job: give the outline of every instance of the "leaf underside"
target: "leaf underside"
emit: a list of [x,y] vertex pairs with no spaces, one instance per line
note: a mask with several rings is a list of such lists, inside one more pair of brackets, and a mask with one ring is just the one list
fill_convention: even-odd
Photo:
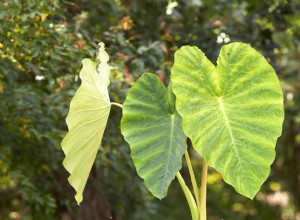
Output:
[[121,130],[125,140],[129,143],[131,150],[131,156],[136,167],[138,173],[144,180],[146,186],[153,195],[160,199],[164,198],[167,194],[168,187],[181,167],[182,156],[186,149],[186,137],[182,130],[181,121],[181,116],[175,111],[175,98],[172,92],[163,85],[155,74],[149,73],[144,73],[129,91],[126,99],[123,105],[123,116],[121,122]]
[[108,78],[105,76],[100,74],[108,74],[101,72],[98,74],[96,70],[96,63],[95,63],[89,59],[85,59],[82,61],[83,67],[80,73],[82,84],[76,92],[70,104],[70,109],[66,120],[69,130],[62,142],[62,148],[66,156],[63,162],[64,166],[70,174],[69,182],[76,191],[75,199],[79,205],[83,198],[82,194],[101,142],[109,114],[110,110],[110,102],[107,87],[108,82],[99,78]]
[[220,172],[226,182],[232,185],[242,195],[253,198],[270,173],[270,166],[275,157],[275,144],[282,131],[282,124],[284,116],[283,105],[283,97],[279,82],[275,72],[262,55],[245,43],[233,43],[222,47],[218,58],[216,67],[207,59],[203,52],[196,47],[184,46],[175,53],[175,60],[171,75],[173,90],[176,96],[176,107],[183,119],[183,129],[187,136],[191,138],[194,148],[207,161],[208,165]]

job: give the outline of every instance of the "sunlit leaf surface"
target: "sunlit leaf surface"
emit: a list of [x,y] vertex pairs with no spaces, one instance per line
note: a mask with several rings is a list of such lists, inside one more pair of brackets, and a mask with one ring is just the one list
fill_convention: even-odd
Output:
[[196,47],[184,46],[175,53],[175,62],[172,70],[171,79],[176,99],[176,108],[183,118],[183,129],[187,136],[191,138],[194,147],[199,154],[203,156],[209,165],[221,173],[225,181],[230,184],[240,193],[250,198],[254,197],[270,173],[270,166],[275,157],[275,146],[277,138],[281,135],[284,114],[283,109],[283,96],[276,73],[263,56],[247,44],[239,43],[233,43],[222,47],[216,67],[207,59],[203,52]]
[[80,76],[82,83],[72,100],[70,105],[70,109],[66,120],[69,130],[62,142],[62,148],[66,156],[63,164],[70,174],[69,181],[76,191],[76,200],[79,204],[83,198],[82,194],[101,142],[106,125],[110,110],[110,102],[107,87],[109,83],[108,81],[109,70],[107,71],[100,68],[98,74],[96,70],[96,63],[95,63],[89,59],[85,59],[82,61],[83,67],[80,73]]

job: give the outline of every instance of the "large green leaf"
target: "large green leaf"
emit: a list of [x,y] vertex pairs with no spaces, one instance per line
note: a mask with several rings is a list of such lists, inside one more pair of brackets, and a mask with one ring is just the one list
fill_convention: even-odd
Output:
[[76,200],[79,204],[83,198],[82,194],[101,142],[109,114],[110,110],[110,102],[107,87],[109,83],[108,81],[109,69],[103,70],[100,65],[99,75],[96,70],[96,63],[95,63],[89,59],[85,59],[82,61],[83,67],[80,73],[82,84],[76,92],[70,104],[70,110],[66,119],[69,131],[62,142],[62,148],[66,156],[63,164],[70,174],[69,181],[76,191]]
[[132,158],[138,173],[144,180],[147,187],[152,194],[158,198],[161,199],[167,195],[167,191],[170,184],[181,167],[182,156],[186,149],[186,137],[182,130],[180,115],[175,111],[175,96],[161,83],[156,75],[149,73],[144,73],[139,79],[133,87],[129,90],[128,95],[123,105],[123,116],[121,122],[121,130],[125,139],[130,145]]
[[270,165],[275,157],[275,146],[277,138],[281,135],[284,114],[283,109],[283,97],[279,82],[275,72],[262,55],[247,44],[239,43],[233,43],[222,47],[216,67],[207,59],[203,52],[196,47],[184,46],[175,53],[175,62],[172,70],[171,79],[176,99],[176,108],[183,118],[183,129],[187,136],[191,138],[194,147],[199,154],[203,156],[207,163],[221,173],[225,181],[233,186],[240,193],[250,198],[254,197],[270,173]]

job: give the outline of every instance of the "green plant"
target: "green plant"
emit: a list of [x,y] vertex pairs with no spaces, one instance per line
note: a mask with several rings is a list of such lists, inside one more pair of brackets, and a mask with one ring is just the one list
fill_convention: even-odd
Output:
[[[156,75],[151,73],[144,73],[130,89],[123,105],[110,101],[108,92],[110,68],[108,64],[109,58],[101,42],[97,62],[87,59],[83,59],[83,67],[80,73],[82,83],[70,104],[70,110],[66,120],[69,130],[62,143],[62,148],[66,156],[63,164],[70,173],[69,182],[77,192],[75,197],[79,205],[82,200],[82,193],[101,142],[112,104],[122,108],[123,113],[121,124],[121,131],[125,139],[130,144],[132,158],[138,173],[144,180],[147,188],[154,196],[160,199],[164,198],[167,194],[168,187],[176,176],[183,190],[188,202],[193,220],[206,219],[206,182],[208,165],[222,174],[224,180],[235,188],[237,192],[251,199],[255,196],[270,173],[270,166],[275,157],[275,143],[281,133],[284,114],[283,109],[283,96],[276,73],[261,54],[245,43],[232,43],[222,47],[216,67],[209,61],[201,50],[196,47],[184,46],[175,53],[175,58],[171,73],[171,83],[166,89]],[[200,193],[189,156],[186,142],[188,136],[191,140],[193,148],[204,158]],[[179,172],[183,154],[187,162],[193,188],[193,194],[186,185]]]

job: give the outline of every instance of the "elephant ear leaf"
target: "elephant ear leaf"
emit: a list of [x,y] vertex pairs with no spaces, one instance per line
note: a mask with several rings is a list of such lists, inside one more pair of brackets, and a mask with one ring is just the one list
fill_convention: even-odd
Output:
[[80,75],[82,82],[70,103],[70,109],[66,119],[69,131],[61,143],[65,156],[63,164],[66,169],[70,174],[68,179],[71,186],[76,190],[76,194],[75,199],[79,205],[83,198],[82,194],[101,142],[108,118],[111,106],[108,93],[109,75],[108,56],[104,50],[104,45],[101,45],[99,56],[101,55],[99,64],[97,73],[97,64],[89,59],[85,59],[82,61],[83,65]]
[[181,121],[181,117],[177,112],[175,108],[175,97],[170,88],[168,89],[163,85],[155,74],[149,73],[144,73],[133,86],[129,91],[126,99],[123,105],[123,116],[121,122],[121,130],[125,139],[130,145],[132,159],[139,175],[144,179],[146,187],[156,197],[160,199],[164,198],[167,194],[168,188],[177,173],[181,168],[182,164],[182,157],[187,147],[186,142],[186,137],[182,130]]
[[196,47],[184,46],[175,53],[175,60],[171,75],[172,87],[176,97],[176,107],[183,120],[183,130],[191,140],[196,151],[203,156],[209,165],[221,173],[225,181],[230,184],[240,193],[250,198],[254,197],[270,173],[270,166],[275,157],[275,147],[277,139],[281,134],[284,115],[283,106],[283,97],[278,78],[274,70],[263,56],[249,45],[242,43],[234,43],[222,46],[216,67],[209,61],[201,50]]

